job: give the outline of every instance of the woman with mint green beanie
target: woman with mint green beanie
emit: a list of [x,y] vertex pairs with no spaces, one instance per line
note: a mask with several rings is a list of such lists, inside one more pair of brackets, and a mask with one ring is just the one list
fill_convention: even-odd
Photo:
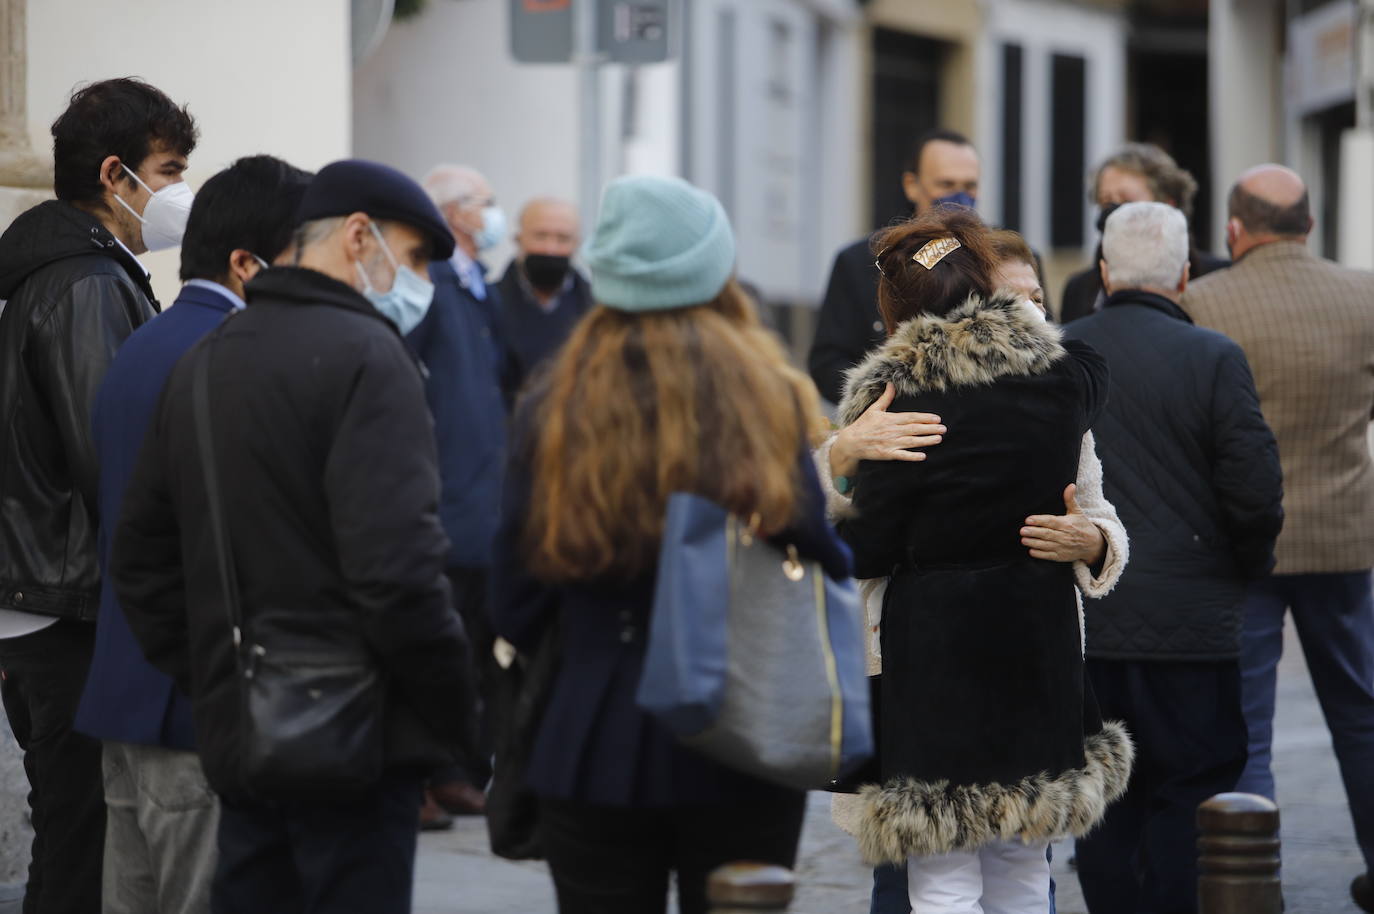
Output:
[[741,517],[758,517],[763,534],[784,538],[836,577],[850,574],[849,554],[828,526],[809,448],[821,425],[816,393],[808,378],[788,366],[778,341],[762,328],[734,279],[734,234],[717,199],[677,178],[626,177],[607,186],[595,231],[585,251],[596,304],[517,408],[495,563],[492,608],[497,632],[523,652],[533,652],[552,622],[560,625],[563,658],[526,769],[526,783],[540,798],[540,836],[563,914],[654,914],[665,910],[670,878],[675,872],[682,914],[705,914],[705,877],[716,865],[738,859],[793,865],[804,811],[805,794],[760,781],[694,754],[635,705],[635,694],[643,667],[659,542],[668,494],[685,490],[711,498]]

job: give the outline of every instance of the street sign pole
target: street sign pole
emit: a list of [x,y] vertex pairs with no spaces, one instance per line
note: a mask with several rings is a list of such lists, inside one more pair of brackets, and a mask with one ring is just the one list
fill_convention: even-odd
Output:
[[661,62],[670,58],[670,22],[676,0],[509,0],[511,49],[513,58],[521,63],[542,64],[572,63],[577,75],[579,110],[580,207],[583,236],[588,237],[595,220],[603,173],[603,117],[600,78],[602,65],[608,62],[630,65]]
[[575,63],[578,74],[580,101],[580,216],[583,238],[589,238],[595,223],[601,189],[601,150],[602,130],[600,76],[602,57],[597,40],[597,0],[573,0]]

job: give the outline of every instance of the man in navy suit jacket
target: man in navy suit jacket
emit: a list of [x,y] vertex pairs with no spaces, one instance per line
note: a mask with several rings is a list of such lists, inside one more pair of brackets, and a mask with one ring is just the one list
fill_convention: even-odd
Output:
[[[104,911],[134,914],[209,911],[210,884],[215,869],[218,802],[206,781],[197,754],[189,701],[168,676],[148,664],[131,632],[108,576],[103,574],[94,654],[76,721],[77,730],[102,740],[107,823],[103,875]],[[243,158],[210,179],[195,198],[182,246],[181,277],[185,284],[173,307],[134,332],[119,350],[97,395],[92,432],[99,461],[100,557],[102,571],[108,566],[111,534],[119,518],[124,493],[167,378],[180,357],[243,302],[244,284],[289,247],[295,212],[311,176],[271,156]]]
[[[484,694],[494,638],[487,616],[487,583],[498,519],[505,457],[507,413],[503,390],[508,389],[513,364],[500,333],[501,304],[495,284],[487,284],[480,254],[501,240],[505,225],[488,182],[479,172],[463,166],[440,165],[421,182],[446,219],[456,241],[452,258],[431,264],[430,275],[436,289],[430,311],[407,338],[428,369],[426,395],[434,420],[441,478],[440,519],[450,543],[447,570],[455,604],[467,630],[475,658],[479,690]],[[458,815],[484,812],[483,790],[491,775],[489,726],[479,721],[481,758],[468,759],[463,766],[434,774],[420,824],[429,828],[447,827],[448,821],[435,805]]]

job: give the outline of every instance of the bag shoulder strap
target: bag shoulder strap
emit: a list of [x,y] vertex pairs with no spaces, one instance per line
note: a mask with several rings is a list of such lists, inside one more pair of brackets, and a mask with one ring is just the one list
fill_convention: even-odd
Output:
[[218,327],[206,343],[205,350],[197,355],[193,369],[192,388],[192,408],[202,471],[205,483],[218,567],[229,621],[233,636],[236,660],[241,660],[242,626],[242,613],[232,546],[220,488],[209,402],[209,370],[215,344],[220,336]]

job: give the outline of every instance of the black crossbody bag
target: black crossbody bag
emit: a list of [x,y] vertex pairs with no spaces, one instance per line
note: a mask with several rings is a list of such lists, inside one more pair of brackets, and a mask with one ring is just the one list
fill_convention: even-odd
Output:
[[358,627],[357,614],[344,607],[334,610],[311,606],[258,606],[245,624],[217,464],[209,404],[209,369],[218,329],[197,358],[193,369],[192,407],[223,593],[232,635],[237,674],[239,783],[253,795],[315,793],[359,788],[379,780],[384,764],[383,711],[386,684]]

